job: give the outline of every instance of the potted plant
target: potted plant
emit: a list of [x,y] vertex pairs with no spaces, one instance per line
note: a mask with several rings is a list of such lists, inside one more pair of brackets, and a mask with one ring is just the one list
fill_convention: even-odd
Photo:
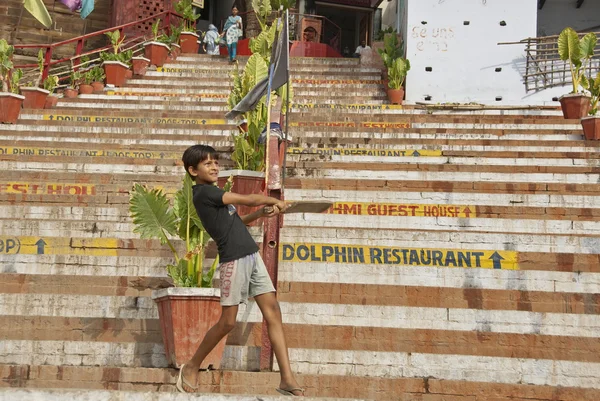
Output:
[[199,42],[199,36],[196,32],[195,27],[195,22],[201,15],[196,14],[191,0],[181,0],[175,4],[175,8],[176,12],[183,16],[182,32],[180,34],[180,44],[182,53],[194,54],[198,52],[200,43]]
[[19,81],[22,77],[22,71],[19,69],[13,70],[12,55],[15,49],[7,43],[5,39],[0,39],[0,77],[2,85],[2,92],[0,92],[0,123],[17,123],[24,97],[19,94]]
[[387,92],[388,98],[392,104],[402,104],[405,92],[404,91],[403,85],[410,67],[410,63],[408,59],[400,58],[396,58],[388,70],[388,75],[389,79]]
[[146,74],[148,66],[150,65],[151,61],[151,60],[145,57],[134,57],[132,58],[133,68],[133,75],[139,76],[143,76]]
[[56,107],[58,101],[58,97],[54,95],[54,91],[59,83],[59,78],[55,75],[51,75],[46,78],[43,83],[43,88],[49,92],[49,96],[47,96],[44,107],[46,109],[51,109]]
[[94,81],[94,77],[92,72],[93,70],[91,69],[84,72],[80,73],[81,79],[80,78],[79,90],[79,94],[92,94],[94,91],[94,87],[93,89],[92,82]]
[[144,44],[145,58],[150,60],[150,64],[155,66],[160,67],[164,65],[169,53],[170,49],[166,35],[159,35],[159,31],[160,19],[157,19],[152,26],[153,40]]
[[600,140],[600,116],[597,116],[599,102],[600,100],[600,74],[599,72],[594,80],[593,76],[588,79],[589,85],[588,89],[591,95],[591,103],[588,117],[584,117],[581,122],[586,140]]
[[94,92],[102,92],[104,89],[104,81],[106,76],[105,75],[104,70],[102,67],[98,66],[94,66],[89,72],[92,80],[91,85],[93,89]]
[[585,75],[585,70],[594,53],[594,49],[597,43],[597,36],[593,33],[588,33],[580,40],[578,34],[571,28],[565,28],[558,37],[558,52],[561,60],[569,62],[573,88],[572,92],[559,98],[564,117],[567,119],[579,119],[587,115],[590,107],[590,97],[583,93],[579,92],[579,88],[587,89],[589,83]]
[[171,25],[170,29],[171,33],[170,37],[169,35],[169,40],[171,48],[171,53],[173,57],[173,59],[177,59],[177,58],[181,53],[181,46],[179,45],[180,37],[183,28],[180,26]]
[[44,52],[40,49],[37,56],[38,64],[38,76],[36,80],[27,84],[26,86],[20,88],[22,94],[25,98],[23,102],[23,108],[39,109],[43,109],[45,105],[46,99],[50,93],[45,89],[41,88],[42,82],[42,78],[44,67]]
[[397,33],[393,32],[384,34],[383,38],[384,40],[383,49],[377,49],[377,53],[378,52],[385,67],[383,71],[384,84],[387,88],[388,72],[389,68],[391,68],[392,64],[396,59],[401,58],[404,54],[403,46],[402,43],[399,43]]
[[64,91],[64,97],[69,98],[74,98],[78,96],[79,90],[78,92],[79,82],[80,82],[82,77],[80,72],[78,71],[73,71],[70,77],[70,81],[67,87]]
[[[194,207],[192,189],[194,184],[190,176],[186,173],[182,188],[174,195],[173,208],[161,189],[149,189],[139,184],[135,184],[130,194],[130,213],[133,220],[134,232],[139,234],[142,239],[159,239],[163,245],[168,245],[174,256],[174,263],[167,266],[167,271],[176,287],[154,291],[152,297],[157,304],[166,356],[171,365],[179,367],[191,358],[208,329],[218,322],[220,315],[220,290],[212,287],[212,280],[218,264],[218,254],[209,269],[204,267],[205,250],[210,238],[202,225]],[[211,365],[215,368],[219,367],[225,344],[224,338],[203,362],[203,368]],[[181,253],[181,247],[172,240],[175,236],[185,242],[185,250]],[[223,190],[227,191],[232,187],[230,182]]]
[[106,77],[106,83],[118,87],[123,86],[126,80],[126,74],[129,69],[132,56],[132,51],[130,50],[119,52],[120,48],[125,38],[125,35],[121,38],[119,30],[114,30],[116,31],[106,33],[110,40],[112,48],[112,52],[101,52],[100,57],[103,61],[103,65]]

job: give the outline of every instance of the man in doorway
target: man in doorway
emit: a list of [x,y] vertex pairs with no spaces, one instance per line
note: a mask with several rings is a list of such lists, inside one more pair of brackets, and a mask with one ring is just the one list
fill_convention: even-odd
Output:
[[354,57],[359,59],[363,51],[372,49],[366,44],[366,40],[362,40],[360,45],[357,47],[353,56]]

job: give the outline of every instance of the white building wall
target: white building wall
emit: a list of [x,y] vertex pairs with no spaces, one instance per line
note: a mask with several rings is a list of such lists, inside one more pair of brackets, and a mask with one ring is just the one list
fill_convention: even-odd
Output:
[[[512,45],[498,46],[499,42],[517,42],[528,37],[537,37],[537,0],[407,0],[407,22],[406,43],[407,55],[412,65],[406,84],[406,98],[408,103],[422,102],[429,98],[431,103],[447,103],[452,102],[465,103],[474,102],[491,105],[546,104],[558,104],[551,99],[571,91],[567,88],[555,88],[537,93],[526,93],[523,78],[525,67],[524,45]],[[506,26],[501,26],[501,21],[506,22]]]

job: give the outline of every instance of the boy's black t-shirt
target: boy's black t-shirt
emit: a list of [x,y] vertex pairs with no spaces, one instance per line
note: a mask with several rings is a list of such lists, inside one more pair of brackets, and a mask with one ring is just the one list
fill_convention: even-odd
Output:
[[224,191],[216,186],[205,184],[198,184],[193,186],[193,202],[199,217],[205,229],[217,244],[221,263],[235,260],[254,253],[258,252],[259,248],[242,221],[233,205],[227,205],[223,204],[222,199]]

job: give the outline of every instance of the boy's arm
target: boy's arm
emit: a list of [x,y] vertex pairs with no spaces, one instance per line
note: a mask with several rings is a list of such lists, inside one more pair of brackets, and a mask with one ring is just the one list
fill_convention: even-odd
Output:
[[288,207],[284,201],[275,198],[257,194],[243,195],[231,192],[227,192],[223,194],[222,201],[224,205],[233,204],[249,206],[260,206],[264,205],[269,206],[276,206],[281,213]]
[[245,225],[249,225],[256,220],[262,217],[271,217],[279,213],[279,209],[275,206],[274,207],[266,206],[252,213],[240,217],[242,221]]

